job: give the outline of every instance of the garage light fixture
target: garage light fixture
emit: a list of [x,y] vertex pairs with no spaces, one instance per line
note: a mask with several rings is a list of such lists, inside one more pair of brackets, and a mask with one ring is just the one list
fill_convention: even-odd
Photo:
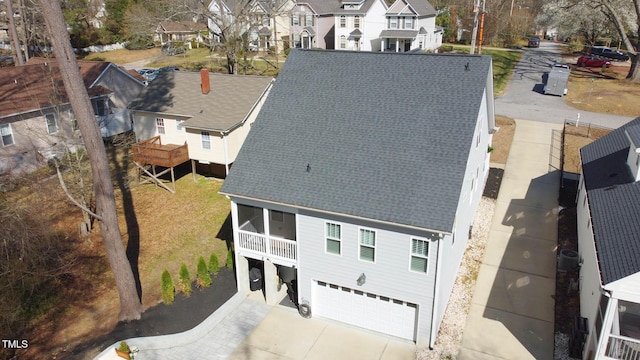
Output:
[[359,286],[362,286],[366,281],[366,277],[364,273],[363,273],[358,277],[357,281],[357,285]]

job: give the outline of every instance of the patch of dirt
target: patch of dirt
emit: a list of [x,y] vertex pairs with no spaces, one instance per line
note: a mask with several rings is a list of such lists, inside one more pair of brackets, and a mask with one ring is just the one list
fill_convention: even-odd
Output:
[[490,155],[490,161],[499,164],[506,164],[515,131],[515,122],[513,119],[501,116],[496,116],[496,125],[500,129],[493,135],[492,144],[493,150]]
[[563,164],[563,171],[568,173],[581,174],[581,168],[579,151],[583,146],[587,145],[611,132],[613,130],[589,125],[581,125],[577,126],[569,124],[564,124],[564,135]]
[[499,192],[504,172],[504,169],[494,168],[490,168],[488,177],[483,192],[483,196],[493,199],[497,199]]

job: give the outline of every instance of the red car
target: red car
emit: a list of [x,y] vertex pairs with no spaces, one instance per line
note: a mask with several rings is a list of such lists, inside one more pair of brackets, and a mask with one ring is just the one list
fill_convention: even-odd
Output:
[[591,56],[581,56],[578,60],[577,62],[578,66],[585,67],[604,67],[608,68],[611,66],[611,62],[605,59],[603,59]]

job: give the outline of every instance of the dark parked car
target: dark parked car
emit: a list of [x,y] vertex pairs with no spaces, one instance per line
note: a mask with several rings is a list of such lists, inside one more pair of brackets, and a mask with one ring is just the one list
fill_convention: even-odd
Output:
[[531,48],[539,48],[540,44],[540,38],[538,37],[530,37],[528,41],[528,47]]
[[169,66],[171,67],[164,67],[159,69],[159,72],[170,72],[177,71],[181,70],[179,68],[174,66]]
[[590,48],[590,52],[592,55],[596,55],[616,60],[625,61],[629,60],[629,56],[626,53],[606,47],[602,46],[594,46]]
[[608,68],[611,66],[611,62],[606,59],[596,57],[592,56],[581,56],[577,61],[577,65],[583,67],[604,67]]

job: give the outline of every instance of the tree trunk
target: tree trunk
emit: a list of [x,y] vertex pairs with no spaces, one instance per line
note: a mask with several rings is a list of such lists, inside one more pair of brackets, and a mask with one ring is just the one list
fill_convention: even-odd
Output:
[[120,304],[119,320],[124,321],[139,319],[142,312],[142,305],[138,297],[133,273],[125,252],[118,223],[113,184],[112,184],[106,152],[99,128],[94,116],[92,107],[71,46],[59,0],[40,0],[42,11],[48,30],[53,48],[66,90],[80,130],[92,168],[93,182],[96,199],[96,213],[102,217],[100,228],[106,253],[114,276],[119,296]]
[[6,0],[7,15],[9,22],[9,30],[13,51],[14,63],[18,66],[24,65],[23,57],[22,56],[20,47],[20,43],[16,27],[15,21],[13,16],[14,12],[12,5],[12,0]]

